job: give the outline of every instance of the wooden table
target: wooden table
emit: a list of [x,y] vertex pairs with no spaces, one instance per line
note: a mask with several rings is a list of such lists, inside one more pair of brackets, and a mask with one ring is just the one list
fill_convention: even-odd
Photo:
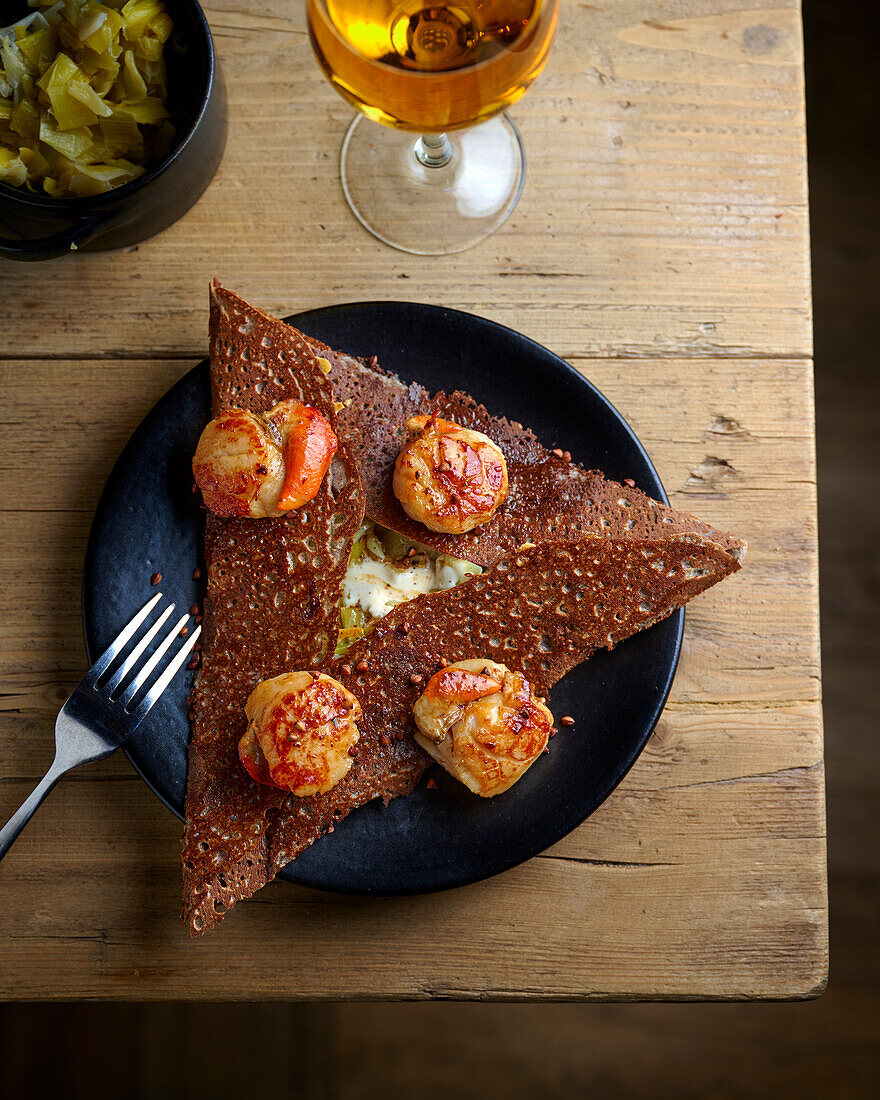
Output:
[[201,203],[174,228],[134,249],[0,269],[0,363],[4,395],[0,617],[0,819],[17,807],[50,761],[52,718],[85,666],[78,597],[89,522],[104,480],[130,432],[163,392],[206,352],[207,282],[212,275],[278,315],[335,302],[380,298],[444,303],[508,323],[564,356],[603,390],[632,423],[658,467],[673,503],[750,540],[746,568],[689,609],[683,657],[669,704],[645,752],[623,784],[589,821],[543,855],[493,880],[440,895],[393,900],[351,899],[273,883],[205,939],[192,943],[177,922],[179,825],[119,756],[65,779],[0,868],[0,995],[6,998],[246,999],[251,998],[796,998],[820,993],[827,974],[826,870],[817,601],[816,512],[801,27],[797,2],[609,0],[597,5],[564,0],[557,48],[543,78],[515,112],[530,154],[527,189],[512,219],[497,235],[469,253],[441,260],[410,257],[378,244],[353,221],[338,187],[337,155],[350,110],[323,81],[312,59],[301,6],[285,0],[214,0],[206,6],[231,90],[231,138],[221,171]]

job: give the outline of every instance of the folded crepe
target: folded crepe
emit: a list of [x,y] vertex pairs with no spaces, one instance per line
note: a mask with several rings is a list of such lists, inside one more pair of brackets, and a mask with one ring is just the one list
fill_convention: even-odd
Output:
[[[278,520],[207,518],[205,553],[208,572],[203,663],[193,693],[194,720],[186,803],[183,918],[195,936],[214,926],[237,900],[249,896],[353,809],[373,799],[406,795],[431,761],[413,741],[412,706],[420,691],[410,676],[430,677],[441,664],[479,656],[522,670],[540,696],[589,655],[655,623],[739,567],[742,542],[547,452],[527,429],[490,414],[465,394],[431,396],[363,362],[331,350],[265,314],[214,284],[211,297],[211,376],[214,413],[232,406],[261,412],[288,396],[317,407],[332,423],[341,443],[331,473],[314,502]],[[246,726],[244,703],[257,683],[287,670],[324,668],[357,696],[364,711],[354,763],[345,778],[326,794],[300,797],[254,783],[240,765],[237,746]],[[504,449],[511,476],[511,496],[492,522],[465,536],[441,536],[409,521],[390,494],[390,473],[410,415],[431,410],[486,433]],[[342,580],[364,507],[368,518],[437,549],[488,567],[487,572],[453,589],[416,598],[385,615],[341,660],[334,661]]]
[[[333,655],[338,635],[338,605],[353,538],[362,520],[364,503],[358,468],[346,431],[337,424],[331,386],[315,353],[295,331],[256,310],[214,283],[210,303],[211,400],[215,414],[231,406],[262,413],[284,397],[295,398],[317,409],[327,418],[340,440],[333,464],[318,493],[308,506],[276,519],[256,520],[206,516],[205,549],[207,576],[201,668],[194,683],[183,848],[184,916],[195,933],[213,925],[224,905],[251,894],[270,879],[289,858],[287,836],[292,824],[284,805],[297,803],[285,792],[256,784],[240,766],[237,743],[245,729],[244,703],[258,682],[288,670],[321,668]],[[388,773],[369,795],[410,789],[408,777],[402,784]]]
[[[699,536],[676,536],[664,541],[592,537],[543,543],[514,552],[468,583],[403,603],[384,616],[346,655],[342,669],[333,674],[362,701],[361,746],[383,736],[401,745],[396,755],[421,753],[412,739],[412,708],[426,681],[443,665],[475,657],[501,663],[523,672],[536,695],[546,697],[561,678],[600,648],[612,649],[620,641],[650,627],[740,567],[736,558]],[[432,762],[423,755],[423,768]]]
[[[661,504],[634,487],[607,480],[600,471],[585,469],[542,445],[531,430],[503,417],[493,416],[471,396],[460,391],[431,395],[423,386],[407,383],[379,369],[377,362],[355,359],[304,336],[314,350],[332,364],[331,379],[336,400],[344,403],[340,420],[353,434],[353,444],[366,494],[365,514],[370,520],[440,552],[485,567],[524,543],[593,534],[605,537],[664,538],[681,534],[700,535],[741,560],[745,547],[743,541],[711,527],[691,515]],[[431,413],[484,433],[504,451],[510,483],[507,500],[490,521],[461,536],[433,532],[406,515],[391,489],[395,459],[410,437],[405,423],[409,417]]]

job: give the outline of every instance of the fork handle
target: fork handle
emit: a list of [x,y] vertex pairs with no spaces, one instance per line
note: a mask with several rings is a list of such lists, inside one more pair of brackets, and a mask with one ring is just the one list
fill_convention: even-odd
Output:
[[0,831],[0,861],[5,856],[36,810],[62,776],[70,769],[59,762],[57,756],[47,773],[20,808]]

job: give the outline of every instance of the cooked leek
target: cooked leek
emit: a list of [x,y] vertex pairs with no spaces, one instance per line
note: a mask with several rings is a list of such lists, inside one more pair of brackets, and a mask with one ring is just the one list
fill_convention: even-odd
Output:
[[42,190],[53,197],[95,195],[133,180],[170,151],[176,135],[166,106],[167,88],[164,48],[175,27],[161,0],[27,0],[30,7],[38,9],[9,28],[0,29],[0,182]]
[[126,101],[115,105],[114,110],[115,114],[127,115],[140,124],[157,124],[168,117],[168,112],[160,99],[150,96],[146,96],[137,101],[132,102]]
[[44,118],[40,123],[39,140],[74,161],[81,159],[92,144],[93,140],[90,131],[86,128],[63,131],[54,126],[48,118]]
[[0,144],[0,180],[18,187],[24,184],[27,178],[27,168],[21,158],[17,156],[9,149]]
[[102,99],[88,83],[76,80],[71,82],[66,93],[94,113],[95,119],[111,117],[114,109]]
[[24,142],[33,142],[39,139],[40,121],[40,114],[36,107],[28,100],[21,99],[11,114],[9,121],[10,129],[20,136]]

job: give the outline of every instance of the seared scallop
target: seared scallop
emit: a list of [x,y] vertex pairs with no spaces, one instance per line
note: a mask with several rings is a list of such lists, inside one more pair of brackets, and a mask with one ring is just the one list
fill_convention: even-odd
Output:
[[489,521],[507,497],[508,477],[506,461],[500,448],[484,434],[440,418],[421,415],[408,420],[406,424],[413,436],[396,459],[393,478],[393,490],[405,513],[411,518],[440,533],[461,534]]
[[239,409],[229,409],[210,421],[200,438],[193,461],[193,473],[208,508],[219,516],[261,518],[277,517],[304,504],[315,497],[337,449],[338,441],[327,419],[314,408],[292,400],[284,400],[262,415]]
[[264,418],[244,410],[230,409],[210,421],[201,435],[193,461],[193,471],[196,483],[201,489],[206,506],[217,515],[226,517],[245,516],[260,518],[280,515],[277,504],[284,481],[285,471],[282,450]]
[[288,790],[299,797],[329,791],[346,775],[352,764],[352,752],[360,737],[357,723],[362,713],[358,699],[336,680],[324,673],[293,672],[280,675],[259,684],[250,695],[245,706],[248,727],[239,744],[241,763],[256,781]]
[[522,675],[496,662],[477,659],[456,662],[432,676],[413,708],[418,732],[415,739],[435,760],[476,794],[490,798],[509,789],[545,750],[553,725],[553,716],[542,700],[533,696],[529,684]]

